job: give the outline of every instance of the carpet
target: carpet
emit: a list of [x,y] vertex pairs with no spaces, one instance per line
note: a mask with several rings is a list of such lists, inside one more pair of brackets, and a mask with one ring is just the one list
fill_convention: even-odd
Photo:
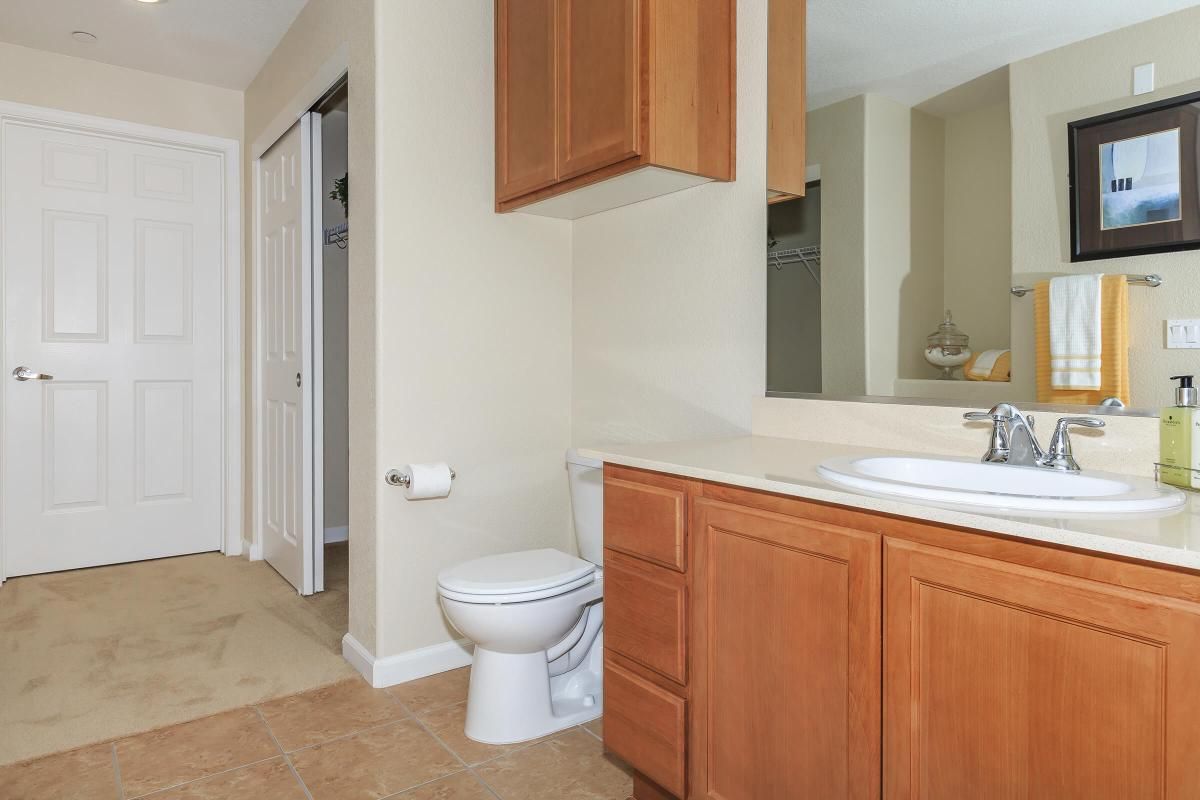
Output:
[[267,564],[213,553],[10,579],[0,589],[0,764],[124,736],[332,683],[356,674],[341,656],[341,639],[347,628],[347,546],[326,547],[326,592],[304,599]]

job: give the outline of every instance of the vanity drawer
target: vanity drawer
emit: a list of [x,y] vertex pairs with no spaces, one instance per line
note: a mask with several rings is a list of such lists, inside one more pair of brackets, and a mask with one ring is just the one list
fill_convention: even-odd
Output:
[[605,747],[626,761],[637,770],[677,797],[685,797],[686,701],[671,694],[616,664],[610,659],[606,659],[604,678],[604,712],[603,735]]
[[608,468],[605,473],[604,496],[604,539],[606,547],[650,561],[680,572],[685,570],[687,502],[687,481],[628,470]]
[[686,641],[687,597],[686,578],[681,574],[648,564],[608,549],[605,554],[604,581],[604,636],[606,648],[616,652],[679,684],[686,683]]

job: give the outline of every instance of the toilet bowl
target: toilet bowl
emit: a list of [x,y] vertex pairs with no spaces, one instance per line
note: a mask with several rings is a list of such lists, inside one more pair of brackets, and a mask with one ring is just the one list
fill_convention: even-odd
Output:
[[491,744],[506,744],[530,740],[594,719],[602,714],[602,674],[603,670],[602,481],[601,463],[567,453],[575,529],[583,559],[552,548],[522,551],[475,559],[444,570],[437,579],[442,608],[452,625],[475,644],[468,699],[465,732],[470,739]]

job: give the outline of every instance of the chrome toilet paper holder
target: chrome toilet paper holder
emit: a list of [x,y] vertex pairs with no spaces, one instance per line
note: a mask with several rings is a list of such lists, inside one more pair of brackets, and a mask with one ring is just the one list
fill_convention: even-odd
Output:
[[[403,471],[396,469],[390,469],[385,475],[384,480],[388,485],[407,488],[411,485],[411,476]],[[451,481],[456,478],[456,472],[451,467],[450,472]]]

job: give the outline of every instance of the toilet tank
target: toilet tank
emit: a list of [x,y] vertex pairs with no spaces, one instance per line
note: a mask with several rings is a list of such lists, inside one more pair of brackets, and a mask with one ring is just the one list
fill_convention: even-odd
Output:
[[581,456],[573,449],[567,452],[566,460],[567,464],[574,529],[581,558],[598,565],[603,564],[603,462]]

